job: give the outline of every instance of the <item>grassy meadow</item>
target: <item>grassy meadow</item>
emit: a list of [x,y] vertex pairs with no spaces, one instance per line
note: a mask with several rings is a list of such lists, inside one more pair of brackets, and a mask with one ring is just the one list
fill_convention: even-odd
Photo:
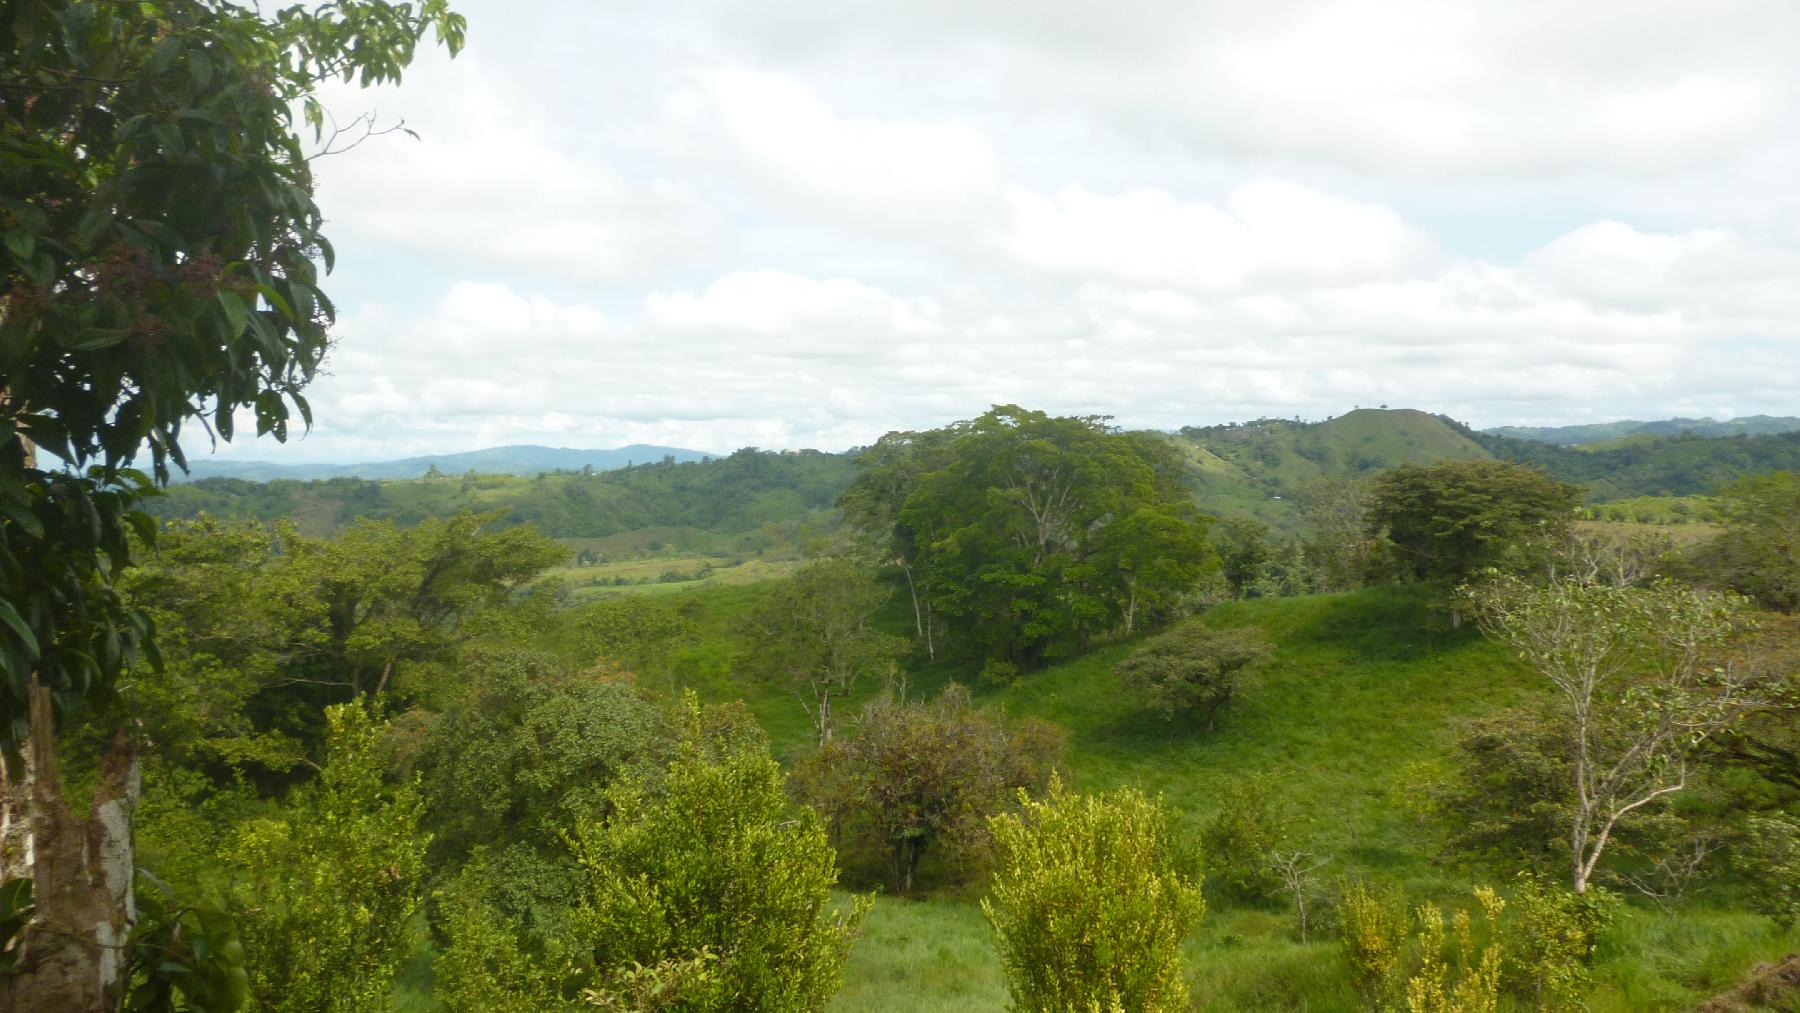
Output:
[[[1474,884],[1504,886],[1512,871],[1451,866],[1439,860],[1440,831],[1420,817],[1407,789],[1409,767],[1443,759],[1464,720],[1545,692],[1530,673],[1466,624],[1458,628],[1417,589],[1386,587],[1331,595],[1229,602],[1207,613],[1212,625],[1258,627],[1275,646],[1276,655],[1241,697],[1226,707],[1214,732],[1170,724],[1121,691],[1111,668],[1134,648],[1132,642],[1117,642],[1001,687],[975,687],[981,706],[1053,721],[1068,733],[1067,777],[1082,791],[1132,784],[1163,797],[1185,834],[1193,834],[1216,810],[1222,789],[1254,775],[1274,775],[1277,805],[1292,815],[1296,844],[1331,859],[1318,875],[1322,900],[1338,877],[1353,873],[1404,887],[1413,899],[1466,907]],[[981,882],[960,882],[928,856],[922,899],[880,896],[852,957],[833,1010],[883,1013],[1003,1009],[1006,989],[978,903]],[[1732,986],[1752,965],[1800,948],[1800,934],[1780,931],[1768,919],[1716,906],[1701,891],[1669,912],[1635,901],[1622,913],[1597,955],[1595,1011],[1681,1010]],[[1327,912],[1316,916],[1310,940],[1301,942],[1292,909],[1283,904],[1247,905],[1209,894],[1209,910],[1186,944],[1188,974],[1197,1010],[1356,1010],[1359,1005]],[[667,688],[693,688],[712,700],[744,699],[771,736],[776,754],[792,762],[812,749],[808,717],[786,688],[725,673],[742,669],[723,642],[757,600],[755,587],[689,588],[666,599],[696,619],[699,641],[715,641],[729,657],[678,667]],[[974,681],[966,665],[916,664],[906,675],[909,694],[929,697],[951,680]],[[893,607],[884,617],[898,631],[911,616]],[[864,683],[857,695],[866,700],[881,687]],[[837,712],[853,716],[855,699]]]

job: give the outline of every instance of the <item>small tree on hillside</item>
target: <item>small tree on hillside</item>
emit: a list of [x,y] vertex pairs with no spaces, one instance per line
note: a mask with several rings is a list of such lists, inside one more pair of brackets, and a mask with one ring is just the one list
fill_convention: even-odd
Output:
[[1048,796],[1039,802],[1021,796],[1021,812],[995,817],[991,822],[999,856],[991,890],[981,907],[994,931],[1014,1010],[1029,1013],[1097,1010],[1154,1013],[1189,1009],[1189,997],[1181,966],[1181,942],[1205,911],[1199,881],[1180,871],[1173,837],[1162,805],[1131,788],[1099,796],[1075,796],[1053,780]]
[[894,889],[910,893],[920,862],[935,845],[951,841],[968,851],[985,839],[988,817],[1006,807],[1019,790],[1041,791],[1062,753],[1062,735],[1052,724],[1029,720],[1010,724],[973,708],[965,688],[954,684],[927,704],[887,696],[865,706],[856,736],[817,753],[797,779],[826,796],[820,800],[829,818],[855,826],[889,854]]
[[1583,894],[1620,823],[1686,788],[1698,751],[1714,737],[1733,727],[1758,701],[1754,671],[1729,662],[1723,648],[1744,624],[1741,599],[1663,584],[1646,589],[1567,583],[1533,586],[1513,578],[1496,577],[1463,593],[1488,635],[1511,648],[1558,691],[1566,754],[1572,773],[1566,817],[1573,890]]
[[1272,650],[1263,635],[1253,628],[1216,630],[1193,618],[1151,639],[1114,669],[1125,685],[1143,694],[1168,720],[1203,721],[1208,732],[1214,729],[1218,711],[1235,696],[1247,671],[1270,656]]
[[761,632],[767,661],[789,681],[811,716],[820,746],[830,741],[834,727],[832,702],[847,695],[865,675],[891,673],[905,642],[874,629],[872,615],[889,600],[889,591],[849,560],[833,558],[813,562],[767,595],[754,620]]

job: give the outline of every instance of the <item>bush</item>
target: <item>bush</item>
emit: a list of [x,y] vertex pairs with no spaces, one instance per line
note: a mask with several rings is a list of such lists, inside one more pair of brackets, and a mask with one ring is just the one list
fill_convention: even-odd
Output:
[[386,787],[378,744],[384,729],[358,704],[327,707],[328,759],[315,785],[299,791],[284,815],[249,821],[222,858],[237,882],[231,894],[251,975],[251,990],[259,1009],[309,1011],[385,1010],[391,983],[415,941],[409,927],[419,907],[427,837],[417,829],[423,807],[414,784]]
[[1396,889],[1375,889],[1359,879],[1349,879],[1341,885],[1338,912],[1341,943],[1359,993],[1372,1008],[1383,1008],[1391,1003],[1399,989],[1409,930],[1409,918],[1405,896]]
[[1752,906],[1760,913],[1767,915],[1790,927],[1800,920],[1800,821],[1783,815],[1752,816],[1748,823],[1746,836],[1738,851],[1736,863],[1754,888]]
[[981,906],[994,931],[1014,1010],[1029,1013],[1096,1010],[1154,1013],[1188,1009],[1188,994],[1180,962],[1180,944],[1205,910],[1198,883],[1177,872],[1175,850],[1163,806],[1130,789],[1089,797],[1072,795],[1055,779],[1042,802],[1022,797],[1023,812],[995,817],[991,822],[999,857],[990,895]]
[[[570,923],[595,968],[585,997],[602,1008],[657,1008],[659,1004],[694,1011],[755,1009],[771,1012],[820,1010],[835,989],[866,904],[833,914],[830,893],[837,880],[835,858],[815,813],[789,808],[780,769],[761,744],[718,752],[716,742],[705,742],[700,708],[691,702],[685,750],[655,794],[634,782],[610,793],[615,812],[608,820],[579,823],[571,839],[586,874],[587,898]],[[647,988],[658,997],[647,1007]]]
[[1277,808],[1274,798],[1276,780],[1265,773],[1227,785],[1222,795],[1220,810],[1202,830],[1201,839],[1210,880],[1243,900],[1262,901],[1275,897],[1283,888],[1283,881],[1269,863],[1268,856],[1281,850],[1288,840],[1289,816]]
[[1516,914],[1507,942],[1507,973],[1513,988],[1537,1010],[1582,1010],[1591,984],[1588,967],[1599,934],[1611,920],[1615,899],[1604,890],[1594,889],[1580,895],[1533,875],[1521,874],[1511,902]]
[[896,892],[911,893],[920,862],[931,849],[947,844],[959,858],[979,857],[988,840],[988,818],[1010,806],[1018,790],[1041,791],[1061,757],[1065,738],[1058,727],[1036,719],[1008,722],[973,708],[967,689],[953,684],[931,702],[910,702],[888,696],[865,706],[854,737],[834,742],[805,761],[795,779],[835,830],[842,829],[885,855]]
[[[1469,911],[1456,911],[1447,936],[1442,911],[1428,902],[1409,915],[1406,896],[1396,889],[1380,890],[1353,879],[1343,884],[1338,911],[1341,943],[1358,989],[1369,1008],[1444,1013],[1496,1010],[1503,990],[1519,998],[1520,1008],[1544,1011],[1582,1010],[1591,984],[1588,968],[1598,935],[1609,922],[1617,899],[1599,888],[1581,896],[1535,875],[1522,874],[1509,902],[1485,886],[1474,890],[1483,917],[1480,934]],[[1503,909],[1514,913],[1506,923],[1499,920]],[[1416,916],[1417,932],[1409,932]]]
[[1214,730],[1218,711],[1237,694],[1246,671],[1269,657],[1271,649],[1260,631],[1252,628],[1215,630],[1192,618],[1151,639],[1114,669],[1126,686],[1143,694],[1166,719],[1203,720],[1208,731]]
[[[1407,1013],[1496,1013],[1499,1007],[1502,960],[1500,943],[1492,941],[1477,952],[1473,921],[1467,910],[1459,910],[1451,917],[1455,943],[1454,965],[1449,957],[1442,911],[1435,905],[1427,902],[1417,910],[1419,928],[1417,939],[1420,966],[1404,987]],[[1490,939],[1497,937],[1498,920],[1506,903],[1490,888],[1478,887],[1475,891]]]

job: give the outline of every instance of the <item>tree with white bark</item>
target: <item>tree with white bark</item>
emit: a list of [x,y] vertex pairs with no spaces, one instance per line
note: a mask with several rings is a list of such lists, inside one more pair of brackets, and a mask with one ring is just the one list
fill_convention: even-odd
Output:
[[1736,663],[1729,652],[1735,637],[1751,625],[1742,598],[1662,583],[1640,588],[1569,579],[1536,586],[1508,576],[1493,576],[1462,591],[1487,635],[1510,648],[1555,689],[1570,773],[1566,826],[1572,888],[1585,894],[1618,827],[1689,788],[1701,748],[1735,726],[1759,701],[1760,680],[1754,668]]

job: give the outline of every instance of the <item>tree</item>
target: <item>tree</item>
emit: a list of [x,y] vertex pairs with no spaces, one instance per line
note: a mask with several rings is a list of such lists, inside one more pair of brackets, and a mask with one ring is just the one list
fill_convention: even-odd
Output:
[[1216,630],[1197,619],[1190,619],[1151,639],[1114,669],[1124,684],[1145,696],[1169,720],[1203,718],[1208,732],[1214,729],[1218,711],[1236,695],[1246,672],[1272,655],[1264,635],[1254,628]]
[[856,736],[813,755],[797,779],[814,789],[828,821],[853,824],[887,854],[894,890],[911,893],[921,860],[934,846],[946,841],[969,851],[985,839],[987,818],[1007,805],[1019,789],[1041,790],[1063,751],[1060,731],[1040,721],[1024,721],[1011,726],[972,707],[967,690],[954,684],[933,701],[917,704],[890,695],[868,703],[862,712]]
[[[89,837],[48,794],[51,717],[109,703],[120,667],[150,640],[148,625],[122,605],[112,584],[131,559],[126,529],[150,530],[133,505],[150,481],[125,467],[146,448],[158,482],[184,461],[181,427],[197,420],[220,438],[232,438],[240,410],[253,414],[258,432],[285,438],[292,413],[311,421],[301,392],[324,358],[333,306],[317,286],[319,260],[331,264],[307,154],[292,120],[297,105],[319,142],[325,115],[313,92],[330,79],[375,84],[397,80],[428,31],[453,52],[461,47],[465,23],[440,0],[407,5],[364,0],[287,8],[273,17],[227,0],[167,0],[125,5],[44,0],[8,7],[0,71],[0,375],[0,743],[15,798],[33,808],[39,905],[18,974],[9,977],[0,1009],[26,995],[41,1008],[98,1009],[117,1003],[120,961],[104,959],[129,922],[130,848],[117,829],[128,826],[136,780],[128,739],[121,738],[108,790],[121,806],[110,843],[93,854],[52,854],[53,840],[78,850]],[[114,888],[100,893],[48,878],[100,865]],[[20,746],[30,733],[39,787],[28,791]],[[54,453],[70,470],[40,468],[33,445]]]
[[1275,551],[1268,539],[1268,526],[1262,522],[1247,518],[1230,518],[1215,530],[1214,540],[1220,561],[1221,572],[1232,598],[1253,597],[1256,585],[1264,576]]
[[602,818],[609,810],[608,792],[627,779],[647,779],[666,768],[675,751],[675,735],[665,714],[630,685],[561,670],[541,657],[519,650],[485,650],[463,662],[472,684],[462,697],[428,725],[414,759],[426,802],[424,825],[432,834],[430,861],[434,882],[443,883],[452,871],[472,864],[482,867],[480,899],[516,925],[535,949],[550,936],[566,930],[568,898],[576,893],[582,873],[565,841],[568,830],[582,821]]
[[1384,538],[1392,547],[1397,563],[1409,577],[1454,585],[1469,579],[1480,569],[1500,564],[1509,549],[1530,537],[1548,538],[1568,528],[1581,495],[1579,488],[1550,479],[1533,468],[1502,461],[1444,461],[1430,466],[1402,465],[1381,474],[1375,481],[1367,514],[1371,537]]
[[1664,584],[1644,589],[1566,582],[1537,586],[1499,575],[1464,592],[1487,635],[1509,647],[1556,690],[1570,777],[1565,824],[1572,889],[1583,894],[1620,823],[1686,788],[1699,750],[1712,738],[1733,727],[1757,702],[1757,686],[1747,670],[1729,663],[1723,648],[1745,624],[1741,599]]
[[412,949],[411,918],[420,906],[428,836],[418,831],[423,805],[415,783],[388,788],[379,742],[384,729],[361,702],[329,708],[329,755],[317,782],[298,791],[287,812],[246,823],[223,859],[235,879],[232,895],[246,950],[252,991],[259,1008],[280,1011],[375,1011],[387,1009],[393,978]]
[[1742,479],[1719,491],[1725,530],[1695,551],[1688,564],[1697,578],[1710,585],[1726,587],[1751,598],[1764,608],[1790,613],[1800,611],[1800,472],[1777,472]]
[[595,970],[591,998],[610,1008],[651,1009],[628,1001],[636,973],[652,968],[680,979],[681,993],[668,1005],[685,1010],[817,1011],[835,990],[867,902],[854,904],[848,913],[833,914],[831,892],[837,878],[835,856],[814,813],[789,807],[780,769],[762,744],[709,755],[703,744],[699,708],[689,698],[685,753],[669,766],[662,784],[627,783],[612,792],[613,812],[608,818],[577,823],[571,839],[586,876],[586,899],[572,919],[572,933],[589,949]]
[[1375,560],[1375,543],[1368,534],[1368,514],[1371,496],[1370,483],[1358,479],[1322,478],[1306,486],[1299,497],[1301,511],[1312,532],[1305,543],[1305,553],[1316,576],[1321,591],[1340,591],[1360,586],[1368,579]]
[[753,623],[762,632],[763,661],[782,674],[793,687],[812,718],[819,746],[831,741],[833,731],[832,701],[847,696],[865,675],[891,673],[905,642],[874,629],[872,615],[890,599],[888,591],[850,560],[831,558],[811,563],[768,593],[758,607]]
[[317,751],[323,707],[362,698],[383,698],[380,707],[420,698],[438,680],[414,677],[413,668],[442,670],[471,637],[504,624],[519,589],[564,556],[566,550],[528,526],[491,530],[499,515],[463,513],[401,529],[389,521],[359,521],[335,539],[309,539],[284,522],[271,531],[254,524],[200,520],[169,524],[158,548],[123,577],[126,600],[156,622],[165,663],[159,671],[138,665],[122,678],[120,688],[148,745],[164,760],[249,766],[250,772],[290,770]]
[[935,532],[915,530],[903,517],[904,506],[925,475],[945,468],[949,446],[960,428],[955,426],[937,430],[887,433],[858,457],[858,473],[839,498],[839,506],[871,556],[899,569],[907,587],[914,614],[916,635],[925,644],[928,658],[936,660],[937,618],[931,606],[933,582],[927,545],[935,539]]
[[[1204,538],[1206,524],[1180,482],[1181,467],[1166,439],[1112,430],[1101,417],[1058,418],[1008,405],[951,428],[946,437],[895,441],[872,463],[868,481],[850,499],[850,518],[880,543],[909,553],[929,582],[920,590],[931,611],[955,621],[957,634],[974,650],[1030,669],[1058,651],[1080,648],[1096,633],[1138,623],[1142,610],[1166,607],[1214,562]],[[892,504],[905,491],[897,516]]]
[[1053,780],[1048,796],[1038,801],[1021,794],[1019,813],[998,815],[990,821],[999,854],[990,893],[981,906],[993,930],[1014,1009],[1023,1013],[1056,1013],[1073,1010],[1141,1011],[1152,1013],[1189,1009],[1188,993],[1181,966],[1181,943],[1205,910],[1198,879],[1180,871],[1174,839],[1163,806],[1130,788],[1099,796],[1075,796]]

